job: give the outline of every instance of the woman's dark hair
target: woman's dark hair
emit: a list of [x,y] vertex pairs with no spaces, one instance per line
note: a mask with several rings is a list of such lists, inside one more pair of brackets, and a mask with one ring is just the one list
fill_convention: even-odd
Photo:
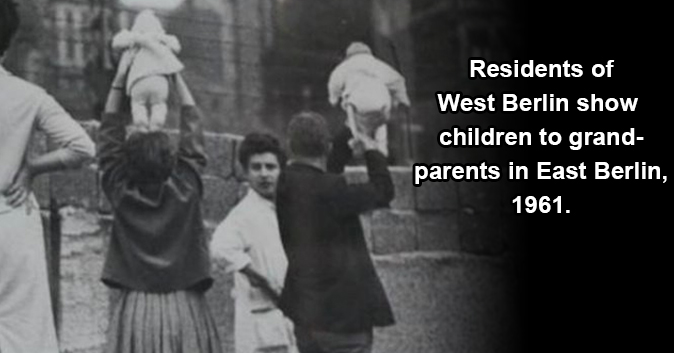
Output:
[[291,152],[299,156],[306,157],[322,157],[328,154],[330,146],[330,132],[327,124],[322,115],[314,112],[302,112],[295,115],[291,120],[288,127],[288,135],[290,148]]
[[0,56],[4,55],[16,33],[20,24],[20,19],[17,11],[15,2],[12,0],[0,0]]
[[257,154],[270,153],[274,154],[277,158],[280,166],[283,167],[286,161],[286,157],[279,141],[273,136],[269,134],[259,133],[251,133],[246,135],[239,149],[238,158],[241,165],[244,169],[248,169],[248,164],[252,156]]
[[140,132],[132,134],[127,140],[124,145],[124,154],[128,163],[128,171],[130,179],[137,182],[163,182],[169,177],[175,165],[175,153],[170,138],[165,132],[159,131],[151,132]]

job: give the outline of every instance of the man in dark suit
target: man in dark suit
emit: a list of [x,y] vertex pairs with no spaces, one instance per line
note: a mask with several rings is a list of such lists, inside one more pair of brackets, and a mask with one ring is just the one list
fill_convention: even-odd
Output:
[[[354,140],[350,131],[344,128],[331,144],[327,125],[323,117],[315,113],[305,112],[294,116],[288,128],[291,161],[280,177],[277,192],[277,212],[281,237],[289,263],[286,279],[279,306],[294,323],[300,353],[315,353],[342,352],[363,353],[372,351],[373,327],[394,325],[394,317],[385,292],[373,265],[364,237],[359,215],[364,212],[388,206],[394,195],[393,185],[384,154],[378,150],[377,143],[372,136],[357,136]],[[348,184],[341,174],[354,152],[364,154],[370,181],[360,184]]]

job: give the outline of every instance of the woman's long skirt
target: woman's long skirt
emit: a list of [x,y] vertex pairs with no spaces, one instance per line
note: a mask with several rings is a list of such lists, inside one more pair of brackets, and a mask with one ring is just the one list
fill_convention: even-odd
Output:
[[[43,229],[39,209],[33,209],[29,214],[25,206],[13,209],[6,206],[4,198],[0,197],[0,353],[58,353],[58,348],[49,289]],[[29,201],[35,203],[34,197]]]
[[204,293],[196,291],[180,291],[168,293],[150,293],[126,290],[117,291],[117,298],[113,301],[112,315],[108,332],[106,353],[221,353],[222,349],[215,322],[209,309]]

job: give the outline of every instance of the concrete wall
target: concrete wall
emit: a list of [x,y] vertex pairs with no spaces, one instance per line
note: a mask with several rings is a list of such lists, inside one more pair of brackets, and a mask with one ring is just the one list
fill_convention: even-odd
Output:
[[[368,243],[377,268],[392,303],[397,320],[396,326],[376,330],[375,352],[438,352],[502,352],[509,347],[516,335],[516,315],[513,300],[512,258],[516,253],[516,226],[509,215],[513,190],[502,183],[427,183],[417,188],[412,185],[412,171],[405,167],[391,167],[396,189],[396,197],[390,209],[375,211],[362,217]],[[98,187],[98,171],[94,164],[78,171],[60,173],[44,177],[37,181],[37,193],[42,206],[47,207],[50,193],[60,203],[63,220],[63,241],[61,257],[61,339],[63,352],[98,352],[104,343],[110,293],[99,281],[110,229],[111,216],[108,204]],[[204,202],[206,221],[211,230],[223,219],[242,194],[243,185],[230,175],[238,168],[229,163],[239,141],[235,136],[212,134],[207,136],[207,148],[211,163],[205,175],[206,195]],[[233,304],[229,298],[233,279],[224,273],[222,264],[215,263],[216,284],[208,295],[228,353],[233,347]],[[366,180],[366,172],[360,167],[350,167],[346,175],[351,181]],[[86,124],[87,130],[96,138],[96,124]]]

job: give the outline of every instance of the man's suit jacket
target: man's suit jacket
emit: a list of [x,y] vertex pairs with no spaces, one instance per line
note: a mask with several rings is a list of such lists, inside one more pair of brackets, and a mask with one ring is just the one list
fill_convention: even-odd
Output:
[[376,150],[364,153],[370,181],[366,183],[349,185],[341,174],[345,164],[351,158],[351,151],[347,144],[350,134],[347,128],[335,141],[327,172],[312,166],[298,163],[290,164],[278,179],[277,210],[281,237],[289,263],[284,289],[281,296],[280,307],[298,326],[321,331],[349,333],[366,331],[375,326],[386,326],[394,324],[394,317],[389,303],[368,251],[359,217],[360,213],[387,206],[395,194],[385,156]]

